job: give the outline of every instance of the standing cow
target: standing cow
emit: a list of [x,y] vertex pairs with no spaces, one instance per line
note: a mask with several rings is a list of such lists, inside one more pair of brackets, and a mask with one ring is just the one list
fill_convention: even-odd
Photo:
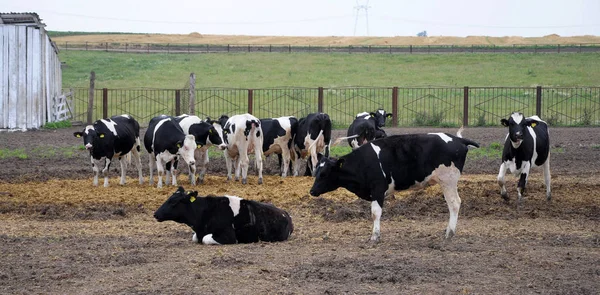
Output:
[[172,175],[172,183],[175,187],[178,184],[176,179],[177,155],[181,156],[188,166],[192,168],[192,172],[195,176],[195,163],[194,154],[196,147],[195,139],[193,135],[186,135],[180,126],[173,117],[163,115],[152,118],[150,121],[144,137],[144,145],[149,154],[150,184],[153,185],[153,167],[155,162],[158,174],[158,182],[157,187],[161,188],[163,184],[162,177],[166,169],[166,183],[168,186]]
[[316,196],[335,190],[340,187],[346,188],[360,198],[371,202],[371,213],[374,223],[371,241],[378,242],[380,238],[380,220],[385,197],[391,195],[396,191],[423,187],[430,183],[439,183],[442,188],[450,213],[449,223],[446,232],[446,238],[451,238],[455,233],[461,201],[457,191],[457,184],[464,166],[469,146],[479,147],[477,143],[470,140],[461,138],[461,129],[456,136],[444,133],[396,135],[372,141],[337,159],[322,158],[318,167],[315,181],[310,191],[311,195]]
[[[297,133],[294,139],[294,147],[298,159],[302,158],[303,159],[308,157],[305,176],[315,176],[316,172],[316,166],[318,162],[318,154],[321,153],[328,157],[331,143],[331,136],[332,124],[329,115],[325,113],[313,113],[299,120]],[[295,172],[299,170],[299,161],[297,160],[294,168]]]
[[354,149],[355,149],[367,142],[374,140],[374,139],[386,137],[385,131],[381,127],[385,126],[386,119],[392,117],[394,114],[388,113],[383,109],[379,109],[375,112],[367,113],[368,112],[359,113],[349,127],[347,134],[348,144]]
[[[286,177],[289,170],[290,160],[292,163],[292,167],[295,167],[296,158],[294,153],[291,152],[291,147],[292,141],[297,131],[298,125],[298,119],[292,116],[286,116],[288,117],[283,117],[268,119],[260,119],[261,127],[263,134],[263,152],[266,157],[273,153],[277,154],[282,170],[282,177]],[[298,176],[298,170],[292,172],[294,176]]]
[[545,182],[547,200],[551,200],[551,179],[549,163],[550,153],[549,133],[547,124],[537,116],[524,118],[523,113],[515,112],[507,119],[502,119],[501,124],[509,129],[505,141],[502,157],[502,161],[497,179],[501,189],[501,195],[506,202],[509,198],[505,186],[505,178],[506,171],[510,169],[513,174],[519,176],[519,181],[517,186],[518,198],[518,202],[522,201],[524,191],[531,168],[540,166],[543,167],[543,171]]
[[292,219],[287,212],[272,205],[244,199],[236,196],[213,196],[199,197],[197,191],[187,192],[180,186],[177,191],[160,207],[156,211],[154,215],[155,219],[160,222],[170,220],[190,226],[194,232],[192,241],[209,245],[244,243],[251,243],[260,241],[271,242],[283,241],[287,240],[293,231]]
[[263,167],[263,153],[262,149],[263,143],[263,135],[259,119],[250,114],[246,113],[241,115],[235,115],[231,117],[223,116],[218,120],[223,129],[223,138],[228,147],[224,152],[227,168],[227,180],[232,179],[231,174],[232,166],[235,165],[235,181],[239,180],[241,171],[242,184],[247,184],[247,174],[249,163],[248,153],[255,152],[255,162],[258,173],[258,183],[262,185],[263,181],[262,169]]
[[[139,154],[140,150],[139,128],[139,124],[134,118],[129,115],[121,115],[99,120],[90,125],[86,126],[83,132],[74,132],[74,136],[79,138],[83,137],[85,147],[90,153],[90,157],[94,174],[94,178],[93,182],[94,186],[98,186],[98,178],[101,167],[104,178],[104,187],[109,187],[108,177],[108,173],[113,157],[117,157],[119,161],[121,170],[121,175],[120,184],[124,185],[126,181],[125,177],[126,175],[127,162],[122,159],[123,156],[127,155],[131,152],[138,170],[139,178],[139,183],[143,184],[142,168]],[[104,163],[101,162],[104,158]]]
[[[208,148],[214,145],[223,151],[227,145],[223,141],[221,137],[221,133],[214,127],[212,123],[203,120],[196,116],[183,114],[175,118],[175,119],[179,124],[186,135],[192,135],[194,136],[197,147],[195,151],[195,163],[199,163],[198,182],[203,183],[209,161],[208,152]],[[196,168],[189,167],[190,182],[194,185],[196,184],[196,179],[192,171],[196,171]]]

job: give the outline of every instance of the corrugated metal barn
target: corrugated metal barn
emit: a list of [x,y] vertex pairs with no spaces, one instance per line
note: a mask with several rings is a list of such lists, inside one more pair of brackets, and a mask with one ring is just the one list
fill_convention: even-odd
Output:
[[63,107],[67,106],[63,95],[61,98],[62,78],[61,64],[58,56],[58,50],[47,35],[45,27],[36,13],[0,13],[0,129],[18,129],[22,130],[38,128],[49,122],[53,122],[65,119]]

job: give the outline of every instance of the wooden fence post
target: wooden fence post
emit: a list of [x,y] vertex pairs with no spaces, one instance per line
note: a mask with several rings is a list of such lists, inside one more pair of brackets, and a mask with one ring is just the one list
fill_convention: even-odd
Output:
[[542,88],[541,86],[537,86],[536,89],[536,115],[541,118],[542,97]]
[[89,98],[88,98],[87,119],[87,124],[91,124],[92,123],[93,115],[94,95],[95,81],[95,72],[91,70],[90,77]]
[[248,89],[248,113],[251,114],[252,114],[253,110],[253,91],[252,89]]
[[108,92],[107,88],[103,88],[103,98],[102,102],[103,108],[103,118],[108,118]]
[[323,105],[324,95],[324,91],[323,87],[318,87],[318,111],[319,113],[323,112]]
[[195,115],[195,102],[196,92],[195,87],[196,81],[196,77],[194,73],[191,73],[190,76],[190,80],[189,97],[190,95],[189,102],[189,114],[191,115]]
[[469,107],[469,88],[470,87],[466,86],[464,88],[464,93],[463,116],[463,121],[462,123],[464,127],[468,127],[469,119],[469,115],[468,111]]
[[398,127],[398,87],[393,87],[392,90],[392,118],[393,122],[392,123],[392,127]]
[[181,115],[181,92],[180,90],[176,90],[175,93],[175,115],[177,116]]

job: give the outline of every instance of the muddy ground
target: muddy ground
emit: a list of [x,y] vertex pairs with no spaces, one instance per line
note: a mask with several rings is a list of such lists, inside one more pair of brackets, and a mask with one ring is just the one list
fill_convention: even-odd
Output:
[[[312,178],[267,176],[261,186],[253,174],[248,185],[225,181],[223,159],[211,161],[207,182],[195,188],[202,194],[231,194],[271,203],[288,211],[294,219],[295,232],[287,242],[221,246],[206,246],[191,243],[191,229],[171,222],[157,223],[151,214],[176,188],[170,187],[159,189],[136,183],[134,168],[130,166],[127,186],[118,186],[118,165],[113,165],[109,188],[92,187],[90,164],[86,152],[76,148],[82,143],[71,135],[81,126],[56,131],[0,132],[0,265],[0,293],[9,294],[335,294],[597,294],[600,289],[600,138],[597,128],[551,128],[552,146],[553,202],[546,202],[541,170],[535,171],[530,179],[525,202],[520,206],[515,205],[516,177],[508,176],[508,186],[512,199],[508,205],[501,200],[495,178],[501,160],[493,157],[469,157],[459,189],[462,201],[457,234],[452,241],[443,241],[449,211],[437,186],[418,191],[400,192],[385,202],[382,224],[382,242],[375,245],[367,243],[372,227],[369,205],[342,189],[318,198],[308,196]],[[505,130],[500,128],[469,128],[462,134],[487,146],[503,139]],[[389,129],[388,134],[437,131],[441,129]],[[268,158],[266,172],[272,175],[276,170],[276,159]],[[146,176],[148,158],[144,151],[142,161]],[[180,176],[179,183],[190,189],[187,178]]]

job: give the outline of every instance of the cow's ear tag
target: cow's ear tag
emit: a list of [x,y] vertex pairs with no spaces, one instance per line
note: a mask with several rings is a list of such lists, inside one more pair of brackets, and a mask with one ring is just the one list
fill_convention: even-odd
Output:
[[104,134],[100,134],[99,136],[100,138],[104,138],[105,135]]
[[82,136],[78,134],[77,133],[76,137],[79,138]]
[[200,144],[198,144],[197,147],[199,149],[203,146]]
[[338,165],[339,168],[342,168],[343,164],[343,162],[340,162]]
[[531,126],[532,128],[536,126],[538,124],[534,122],[535,123],[531,123]]
[[181,148],[181,144],[178,143],[177,146],[177,148]]
[[374,117],[374,115],[369,115],[372,117]]
[[212,134],[212,130],[209,130],[209,134]]
[[197,199],[193,196],[190,197],[190,202],[192,203]]

